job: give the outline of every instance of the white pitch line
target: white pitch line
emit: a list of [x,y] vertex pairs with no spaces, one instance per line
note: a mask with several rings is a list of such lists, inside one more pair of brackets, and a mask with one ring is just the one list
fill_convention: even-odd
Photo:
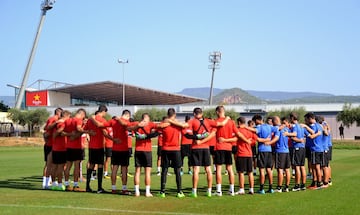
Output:
[[124,210],[114,209],[98,208],[78,207],[68,206],[64,206],[52,205],[48,206],[36,205],[27,205],[9,204],[0,204],[0,207],[8,207],[27,208],[35,208],[54,209],[63,209],[80,210],[95,211],[110,212],[121,213],[146,214],[155,214],[174,215],[198,215],[200,214],[186,213],[169,212],[157,211],[144,211]]

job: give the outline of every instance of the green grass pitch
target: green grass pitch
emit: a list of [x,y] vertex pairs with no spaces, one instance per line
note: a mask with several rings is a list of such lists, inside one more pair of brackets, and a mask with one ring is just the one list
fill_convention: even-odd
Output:
[[[0,214],[125,214],[246,214],[351,214],[358,214],[360,210],[360,196],[357,190],[359,184],[360,168],[360,150],[334,149],[332,165],[334,185],[329,188],[320,190],[310,190],[299,192],[282,193],[261,195],[228,196],[205,198],[206,180],[203,170],[200,176],[199,197],[195,199],[188,197],[181,199],[176,199],[175,182],[175,175],[169,176],[167,185],[168,195],[163,199],[156,196],[160,187],[160,177],[155,174],[157,168],[153,167],[152,186],[153,199],[144,197],[144,175],[141,176],[141,185],[142,197],[103,194],[79,193],[41,190],[43,160],[42,147],[31,147],[21,146],[17,147],[0,147]],[[184,193],[188,195],[191,191],[191,176],[184,173],[183,178]],[[223,192],[228,189],[228,181],[227,176],[223,176]],[[104,179],[104,188],[110,192],[111,184],[109,179]],[[133,178],[129,178],[128,187],[133,190]],[[133,159],[131,160],[130,172],[134,172]],[[255,177],[255,192],[258,187],[258,177]],[[98,188],[95,180],[92,184],[93,189]],[[155,166],[156,158],[155,147],[153,161]],[[239,189],[236,176],[235,190]],[[117,187],[121,189],[121,183],[119,179]],[[81,183],[81,187],[85,187],[85,183]],[[274,181],[276,182],[276,175]]]

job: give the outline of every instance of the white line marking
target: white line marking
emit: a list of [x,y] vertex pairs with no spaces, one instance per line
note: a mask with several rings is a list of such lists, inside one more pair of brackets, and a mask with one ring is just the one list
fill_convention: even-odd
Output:
[[[0,207],[8,207],[27,208],[35,208],[54,209],[63,209],[80,210],[95,211],[124,213],[128,213],[145,214],[155,214],[174,215],[196,215],[192,213],[180,213],[174,212],[154,211],[145,211],[125,210],[116,209],[96,208],[80,207],[64,206],[52,205],[48,206],[36,205],[27,205],[9,204],[0,204]],[[195,214],[198,215],[200,214]]]

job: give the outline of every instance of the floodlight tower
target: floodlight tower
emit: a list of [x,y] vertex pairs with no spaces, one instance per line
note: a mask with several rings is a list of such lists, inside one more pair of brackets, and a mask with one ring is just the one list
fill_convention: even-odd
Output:
[[40,20],[35,38],[33,44],[28,61],[25,72],[23,76],[22,82],[20,88],[18,96],[17,96],[15,108],[20,109],[21,105],[24,95],[30,71],[33,61],[38,43],[39,38],[41,33],[42,27],[45,19],[46,13],[48,10],[52,9],[55,2],[55,0],[44,0],[41,5],[41,15]]
[[210,90],[209,103],[210,107],[212,105],[213,93],[213,86],[214,74],[215,70],[220,68],[219,64],[221,59],[221,52],[217,51],[213,51],[215,52],[209,53],[209,61],[211,64],[209,65],[209,69],[212,69],[212,74]]
[[129,63],[129,60],[126,60],[118,59],[118,63],[122,64],[123,79],[122,84],[122,106],[124,109],[125,105],[125,69],[124,65],[127,63]]

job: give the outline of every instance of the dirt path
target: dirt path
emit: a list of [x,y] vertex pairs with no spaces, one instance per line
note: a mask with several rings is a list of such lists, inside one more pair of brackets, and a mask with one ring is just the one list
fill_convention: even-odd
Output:
[[26,137],[0,137],[0,147],[5,146],[42,146],[44,145],[44,141],[43,138],[31,137],[32,138]]

